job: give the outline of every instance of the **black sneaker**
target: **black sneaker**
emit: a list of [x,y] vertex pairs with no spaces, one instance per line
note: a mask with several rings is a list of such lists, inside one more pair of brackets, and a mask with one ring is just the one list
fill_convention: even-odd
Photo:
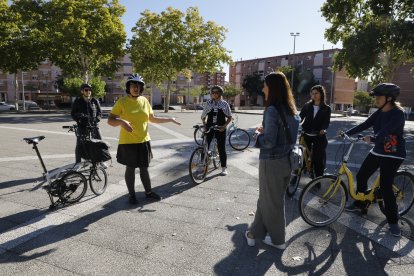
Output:
[[133,196],[130,195],[129,198],[129,203],[132,204],[138,204],[138,201],[135,195]]
[[158,201],[161,200],[161,197],[157,194],[155,192],[151,191],[150,193],[145,193],[146,198],[148,198],[153,199]]

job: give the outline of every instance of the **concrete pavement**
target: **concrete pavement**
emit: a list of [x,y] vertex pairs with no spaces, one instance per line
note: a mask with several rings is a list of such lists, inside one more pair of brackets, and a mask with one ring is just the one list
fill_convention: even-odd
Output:
[[[110,177],[110,186],[103,195],[96,197],[89,190],[80,203],[51,212],[47,208],[49,204],[45,191],[41,189],[40,166],[29,146],[20,141],[22,137],[44,135],[48,138],[41,142],[41,151],[49,168],[58,167],[73,161],[74,138],[56,127],[71,121],[63,115],[52,117],[30,117],[30,125],[16,118],[0,119],[0,135],[7,138],[0,147],[0,275],[137,275],[289,275],[293,274],[360,275],[384,275],[411,274],[414,262],[412,236],[414,224],[411,215],[403,220],[403,239],[392,238],[386,234],[386,224],[383,216],[374,206],[367,217],[344,213],[338,221],[329,227],[319,228],[310,227],[300,217],[296,199],[286,199],[286,214],[288,247],[284,252],[259,243],[258,247],[248,247],[244,238],[244,232],[252,221],[258,195],[257,159],[258,151],[254,147],[240,153],[229,149],[229,176],[221,177],[218,170],[210,172],[207,181],[199,185],[193,185],[188,175],[188,158],[195,145],[190,135],[179,133],[165,125],[150,126],[153,139],[154,158],[150,170],[153,187],[164,198],[159,203],[145,200],[138,176],[136,189],[140,205],[132,207],[127,203],[126,188],[123,179],[124,168],[114,161],[108,170]],[[112,145],[113,158],[116,148],[116,135],[103,128],[103,135]]]

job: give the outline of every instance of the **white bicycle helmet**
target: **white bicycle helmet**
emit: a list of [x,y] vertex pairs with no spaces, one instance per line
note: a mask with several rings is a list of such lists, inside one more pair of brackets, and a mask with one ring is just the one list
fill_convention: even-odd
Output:
[[126,93],[129,94],[130,84],[131,82],[138,84],[142,86],[142,88],[141,92],[142,92],[145,85],[144,79],[140,75],[136,73],[129,76],[126,82]]

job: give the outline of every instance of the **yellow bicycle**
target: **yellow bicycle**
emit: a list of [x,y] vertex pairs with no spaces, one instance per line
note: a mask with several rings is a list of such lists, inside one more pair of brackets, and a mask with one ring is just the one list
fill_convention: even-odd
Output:
[[302,151],[302,164],[298,170],[292,172],[290,182],[287,188],[286,193],[289,197],[293,197],[293,196],[298,188],[302,174],[304,173],[308,173],[310,178],[313,179],[315,174],[314,171],[312,159],[312,149],[308,147],[305,141],[305,136],[316,136],[320,134],[316,133],[311,133],[301,132],[299,140],[299,146]]
[[[314,179],[308,183],[302,191],[299,200],[299,208],[301,217],[309,224],[313,226],[325,226],[330,224],[337,220],[344,210],[345,204],[348,198],[348,192],[354,200],[362,201],[366,204],[367,208],[373,203],[378,203],[380,209],[384,214],[385,210],[383,200],[379,190],[380,176],[378,175],[375,180],[372,188],[367,194],[363,193],[356,193],[353,175],[347,166],[353,148],[355,143],[363,138],[359,135],[357,139],[344,135],[344,139],[350,142],[349,147],[344,156],[340,167],[336,175],[324,175]],[[399,170],[394,177],[393,189],[398,207],[398,212],[400,216],[406,214],[412,206],[414,201],[414,177],[408,170]],[[348,189],[343,181],[345,178],[349,183]]]

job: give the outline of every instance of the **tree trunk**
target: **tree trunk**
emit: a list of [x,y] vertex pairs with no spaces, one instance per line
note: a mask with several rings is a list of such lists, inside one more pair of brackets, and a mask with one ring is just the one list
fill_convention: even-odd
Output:
[[15,94],[14,92],[15,96],[14,98],[15,108],[17,112],[19,110],[18,101],[18,87],[17,72],[15,72],[14,74],[15,90]]
[[170,92],[171,84],[170,80],[168,80],[167,87],[167,91],[166,96],[164,102],[164,112],[167,113],[168,113],[170,100]]

